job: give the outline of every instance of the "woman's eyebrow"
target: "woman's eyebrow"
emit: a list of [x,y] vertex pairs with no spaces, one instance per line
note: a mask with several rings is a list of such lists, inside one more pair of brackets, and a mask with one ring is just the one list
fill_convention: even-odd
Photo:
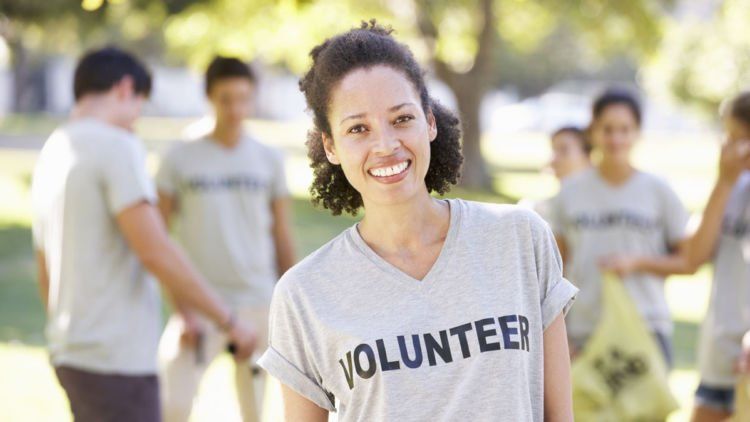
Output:
[[359,114],[350,115],[341,120],[340,125],[341,125],[347,120],[354,119],[358,119],[366,116],[366,113],[357,113]]
[[389,111],[393,112],[398,110],[404,107],[412,105],[413,107],[414,103],[410,102],[406,102],[398,105],[394,106],[389,109]]
[[[394,112],[402,108],[409,106],[414,106],[414,103],[410,102],[405,102],[389,108],[389,112]],[[358,119],[366,116],[366,113],[360,113],[356,114],[350,115],[341,120],[340,125],[342,125],[345,121],[353,119]]]

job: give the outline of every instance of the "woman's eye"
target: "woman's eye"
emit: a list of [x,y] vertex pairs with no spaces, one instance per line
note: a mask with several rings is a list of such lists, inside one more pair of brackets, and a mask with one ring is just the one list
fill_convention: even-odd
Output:
[[408,115],[402,115],[404,116],[400,116],[395,120],[395,124],[398,124],[405,123],[414,119],[414,116]]
[[361,125],[356,125],[349,129],[348,132],[349,133],[356,134],[363,133],[366,129],[364,126],[364,125],[359,124]]

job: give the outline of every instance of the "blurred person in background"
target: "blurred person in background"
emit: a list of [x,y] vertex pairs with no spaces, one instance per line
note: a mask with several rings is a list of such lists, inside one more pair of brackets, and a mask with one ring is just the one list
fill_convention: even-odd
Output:
[[[175,234],[191,260],[241,319],[251,321],[258,329],[258,343],[260,350],[265,350],[269,303],[276,280],[295,262],[289,220],[289,195],[285,181],[284,160],[281,152],[261,143],[244,128],[244,121],[251,115],[256,89],[256,78],[250,67],[237,58],[217,57],[209,64],[205,77],[205,91],[215,115],[214,129],[204,138],[177,144],[164,156],[156,177],[159,196],[159,206],[166,224],[175,226]],[[164,417],[167,422],[187,420],[201,379],[207,367],[225,348],[227,341],[225,334],[177,300],[176,305],[177,312],[171,317],[160,342],[159,354]],[[235,380],[241,413],[245,421],[257,420],[260,413],[256,408],[252,362],[248,361],[235,365]],[[264,373],[255,368],[262,384]]]
[[[572,175],[589,168],[591,165],[590,152],[591,154],[591,146],[587,138],[585,131],[575,126],[564,126],[553,132],[550,138],[550,143],[552,154],[552,158],[549,164],[550,168],[560,184],[567,178]],[[529,199],[522,199],[518,205],[530,208],[537,212],[543,218],[548,221],[551,210],[554,197],[536,201]]]
[[590,168],[591,164],[590,156],[592,148],[586,133],[583,129],[573,126],[565,126],[552,133],[550,140],[552,152],[552,159],[550,163],[550,167],[558,181],[562,182],[570,176],[582,171]]
[[712,288],[708,311],[702,326],[699,344],[699,361],[700,383],[696,392],[693,420],[698,422],[723,421],[732,416],[738,367],[744,373],[748,373],[747,354],[742,354],[742,337],[750,328],[750,208],[750,92],[744,92],[726,103],[721,112],[727,138],[722,148],[719,166],[719,175],[704,211],[699,227],[676,253],[664,256],[620,255],[609,260],[608,267],[627,277],[632,274],[655,274],[661,277],[673,274],[694,274],[704,263],[712,261],[714,270]]
[[[603,266],[609,257],[616,254],[637,254],[643,256],[658,256],[680,247],[684,242],[688,213],[673,190],[664,180],[635,168],[631,161],[631,151],[640,134],[641,110],[639,102],[626,91],[609,90],[594,101],[590,130],[591,142],[600,159],[593,167],[569,177],[563,185],[553,204],[550,220],[565,262],[566,276],[581,289],[576,306],[567,317],[569,340],[574,354],[584,346],[600,320]],[[672,322],[664,291],[664,278],[653,274],[635,273],[621,278],[631,297],[655,337],[668,364],[672,362],[671,338]]]
[[66,392],[75,421],[157,421],[161,420],[156,355],[160,329],[160,299],[157,285],[145,271],[153,273],[171,294],[203,315],[237,346],[237,360],[249,357],[255,346],[255,332],[236,318],[231,309],[202,279],[179,249],[171,242],[156,207],[156,193],[145,167],[145,150],[131,130],[151,89],[151,78],[145,67],[133,56],[114,47],[87,53],[76,66],[74,77],[75,105],[70,120],[52,133],[40,153],[34,172],[31,192],[33,204],[32,230],[37,259],[40,295],[48,316],[46,331],[51,361],[59,381]]

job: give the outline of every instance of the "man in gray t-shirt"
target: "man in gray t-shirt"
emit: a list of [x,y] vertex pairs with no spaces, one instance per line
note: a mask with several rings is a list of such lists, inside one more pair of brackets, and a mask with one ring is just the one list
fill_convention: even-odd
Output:
[[[568,332],[572,345],[580,347],[591,334],[600,319],[601,309],[602,260],[610,256],[626,254],[642,256],[656,256],[663,255],[685,238],[688,213],[673,190],[662,180],[648,173],[637,171],[621,186],[612,186],[603,179],[596,168],[591,168],[573,176],[563,184],[559,193],[552,202],[550,222],[555,235],[563,238],[566,246],[566,277],[581,289],[576,305],[566,320]],[[632,273],[622,280],[645,321],[663,343],[672,335],[672,322],[664,291],[664,278],[645,273]],[[661,345],[668,352],[668,347]]]
[[544,331],[571,303],[577,289],[562,277],[561,261],[550,229],[535,213],[512,206],[491,205],[450,199],[450,223],[443,247],[434,265],[422,280],[412,278],[382,258],[360,236],[356,224],[295,266],[279,281],[271,307],[269,348],[258,363],[285,385],[327,411],[338,411],[340,421],[361,420],[385,421],[450,420],[485,421],[542,421],[544,417]]
[[113,47],[88,53],[76,67],[74,89],[76,102],[71,121],[54,131],[43,147],[34,171],[32,186],[33,215],[32,226],[42,301],[48,314],[47,336],[51,362],[69,399],[75,420],[160,421],[156,364],[156,353],[160,324],[160,302],[157,285],[146,273],[147,269],[159,277],[169,292],[196,309],[220,327],[237,346],[239,359],[247,358],[254,348],[255,333],[238,321],[229,308],[211,291],[168,238],[155,206],[155,191],[145,168],[145,152],[132,131],[132,126],[150,89],[151,80],[145,68],[132,56]]
[[[259,347],[265,347],[268,308],[275,283],[294,261],[288,216],[289,200],[281,152],[257,141],[245,132],[244,123],[254,96],[255,75],[246,64],[235,58],[217,57],[211,63],[206,74],[206,92],[215,114],[215,123],[212,132],[202,139],[177,143],[164,156],[156,176],[160,208],[166,223],[174,222],[175,234],[191,260],[221,296],[243,318],[262,328],[259,333]],[[166,422],[187,420],[203,373],[210,363],[224,350],[225,336],[187,311],[177,302],[178,312],[171,317],[161,341],[159,351],[164,417]],[[245,421],[258,420],[251,370],[246,363],[235,366],[235,376],[241,413]]]

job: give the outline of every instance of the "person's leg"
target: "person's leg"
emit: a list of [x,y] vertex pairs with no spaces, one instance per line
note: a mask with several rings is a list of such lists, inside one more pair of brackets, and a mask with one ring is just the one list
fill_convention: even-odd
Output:
[[100,374],[63,366],[55,368],[57,376],[69,399],[73,415],[76,422],[86,422],[90,421],[105,422],[118,422],[133,421],[160,422],[159,389],[157,375],[130,376],[126,375]]
[[734,388],[723,388],[709,387],[701,383],[695,393],[695,404],[692,416],[690,421],[697,422],[715,422],[724,421],[731,417],[733,412],[734,392]]
[[182,321],[179,316],[173,315],[168,322],[159,344],[159,372],[160,378],[163,418],[165,422],[184,422],[188,420],[200,381],[208,365],[218,353],[215,346],[209,348],[209,334],[204,331],[203,337],[196,347],[183,346],[180,340],[182,332]]
[[78,374],[79,371],[68,367],[60,366],[55,368],[56,375],[61,386],[65,392],[68,399],[71,412],[75,421],[81,421],[94,420],[96,417],[94,408],[86,399],[86,391],[79,387]]
[[671,337],[665,334],[658,332],[654,332],[655,337],[658,345],[667,365],[667,369],[671,370],[673,367],[673,354],[672,341]]
[[262,402],[266,379],[265,372],[253,364],[254,360],[258,358],[265,350],[267,346],[268,307],[253,307],[239,310],[240,318],[253,324],[257,330],[258,336],[256,351],[252,359],[244,363],[235,363],[235,379],[238,401],[243,419],[246,422],[260,420],[261,411],[257,404]]

